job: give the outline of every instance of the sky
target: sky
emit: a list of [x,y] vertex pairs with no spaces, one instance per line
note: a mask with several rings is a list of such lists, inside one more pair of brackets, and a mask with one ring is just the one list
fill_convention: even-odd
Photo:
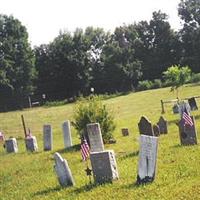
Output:
[[27,29],[29,36],[29,41],[32,46],[38,46],[41,44],[47,44],[52,41],[56,37],[58,36],[60,31],[67,31],[74,32],[76,28],[82,28],[84,29],[89,26],[104,28],[105,31],[113,31],[118,26],[125,24],[129,24],[143,20],[149,21],[152,17],[152,12],[160,10],[168,15],[170,24],[172,28],[177,30],[181,27],[177,9],[180,0],[0,0],[0,14],[12,15],[20,21]]

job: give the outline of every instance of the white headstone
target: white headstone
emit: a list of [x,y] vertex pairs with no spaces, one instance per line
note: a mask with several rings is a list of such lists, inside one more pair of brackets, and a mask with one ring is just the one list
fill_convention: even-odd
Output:
[[70,122],[68,119],[67,121],[63,123],[62,127],[63,131],[64,143],[65,148],[68,148],[72,146],[72,142],[71,131]]
[[75,185],[74,180],[72,176],[72,175],[71,171],[66,160],[62,158],[60,154],[56,152],[54,155],[55,162],[55,166],[54,166],[58,179],[59,182],[61,186],[68,187],[66,186],[71,186]]
[[18,151],[18,147],[16,138],[10,138],[6,140],[5,141],[5,145],[6,151],[9,153],[13,153],[11,152],[17,153]]
[[139,157],[139,161],[138,172],[137,181],[139,184],[142,183],[151,182],[154,180],[156,171],[157,156],[158,142],[158,137],[144,135],[140,135],[140,146]]
[[113,182],[111,181],[119,178],[117,167],[117,164],[115,159],[115,155],[113,150],[105,150],[107,151],[95,152],[91,153],[90,156],[90,157],[92,168],[94,179],[96,183]]
[[35,136],[30,136],[26,138],[25,137],[25,142],[27,151],[33,151],[31,152],[36,151],[38,150],[37,140]]
[[43,134],[44,148],[45,151],[52,150],[53,146],[53,137],[51,125],[44,125],[43,128]]
[[90,152],[97,152],[104,151],[104,147],[101,131],[99,123],[90,123],[92,124],[87,124],[87,129],[90,145]]

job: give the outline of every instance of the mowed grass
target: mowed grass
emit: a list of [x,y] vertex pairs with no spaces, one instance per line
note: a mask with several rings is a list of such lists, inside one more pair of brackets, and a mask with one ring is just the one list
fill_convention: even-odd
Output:
[[[119,180],[113,182],[113,184],[105,184],[101,185],[89,184],[89,180],[85,173],[86,164],[81,161],[80,149],[76,148],[79,143],[79,139],[75,131],[72,126],[72,135],[74,148],[68,150],[64,150],[63,139],[61,125],[66,119],[73,120],[74,103],[63,106],[45,108],[47,107],[34,108],[16,112],[0,113],[0,129],[4,131],[7,137],[11,136],[16,137],[18,141],[19,151],[17,154],[7,154],[1,143],[0,148],[0,200],[7,200],[46,199],[50,200],[73,199],[93,199],[97,200],[106,199],[150,199],[154,200],[159,199],[200,199],[200,145],[190,146],[181,146],[179,138],[178,128],[175,122],[179,119],[179,115],[172,114],[172,104],[166,105],[166,112],[163,116],[169,121],[169,134],[159,136],[159,143],[156,178],[153,183],[139,186],[135,184],[136,180],[138,163],[139,138],[138,125],[139,120],[142,115],[146,115],[153,123],[157,122],[161,114],[161,110],[160,99],[169,100],[175,98],[175,94],[169,92],[171,88],[166,88],[134,93],[109,99],[104,102],[114,114],[117,127],[114,133],[117,143],[115,144],[105,145],[105,149],[111,149],[115,150],[119,174]],[[53,154],[58,151],[68,162],[75,180],[76,186],[67,188],[60,187],[53,167],[54,165]],[[23,114],[27,125],[31,129],[33,134],[37,137],[39,151],[35,153],[26,152],[24,142],[24,137],[21,119],[21,114]],[[53,151],[47,152],[43,151],[43,124],[51,124],[53,128]],[[180,97],[183,98],[200,95],[200,85],[187,85],[180,90]],[[198,133],[200,129],[200,114],[198,110],[192,112],[196,119],[196,127]],[[121,129],[128,126],[130,132],[130,136],[122,138]],[[200,107],[199,98],[197,102]]]

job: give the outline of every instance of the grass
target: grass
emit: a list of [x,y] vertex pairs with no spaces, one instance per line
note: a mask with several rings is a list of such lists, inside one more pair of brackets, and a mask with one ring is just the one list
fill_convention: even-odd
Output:
[[[153,123],[157,122],[161,114],[161,110],[160,99],[169,100],[175,98],[175,94],[169,92],[170,88],[165,88],[134,93],[113,98],[104,101],[107,106],[114,112],[117,125],[117,130],[113,133],[118,143],[114,144],[106,145],[104,149],[113,149],[116,154],[118,169],[120,178],[112,184],[96,185],[93,184],[89,185],[89,181],[84,171],[85,165],[81,160],[80,150],[76,148],[79,143],[78,136],[72,127],[72,135],[74,147],[68,151],[63,149],[64,147],[61,125],[66,119],[73,120],[73,114],[74,104],[70,104],[53,107],[41,107],[19,111],[4,113],[0,113],[0,129],[4,131],[7,137],[12,136],[16,137],[18,141],[19,153],[15,154],[7,154],[0,143],[0,200],[25,200],[32,199],[37,200],[46,199],[50,200],[79,199],[107,199],[150,199],[154,200],[159,199],[200,199],[200,145],[190,146],[181,146],[178,133],[178,127],[174,124],[180,117],[172,114],[172,103],[165,106],[166,112],[164,116],[169,122],[169,134],[159,136],[159,142],[156,179],[153,183],[139,186],[135,184],[137,174],[138,158],[138,151],[139,147],[138,140],[139,136],[137,123],[142,115],[146,115]],[[63,157],[67,159],[76,183],[75,187],[64,188],[60,187],[53,168],[54,164],[53,156],[54,152],[60,152]],[[33,134],[37,137],[39,151],[35,153],[29,153],[25,151],[24,136],[21,121],[21,114],[23,114],[27,125],[31,129]],[[42,130],[45,123],[50,123],[53,128],[53,152],[43,152]],[[200,85],[187,85],[187,87],[182,88],[180,92],[181,98],[191,97],[199,95]],[[196,128],[198,132],[200,128],[200,115],[198,110],[191,113],[196,117]],[[122,127],[129,127],[130,136],[122,137],[121,130]],[[198,99],[196,104],[200,105],[200,100]]]

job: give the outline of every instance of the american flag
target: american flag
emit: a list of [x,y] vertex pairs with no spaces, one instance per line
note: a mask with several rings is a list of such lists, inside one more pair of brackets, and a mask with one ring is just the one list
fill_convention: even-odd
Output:
[[82,140],[81,147],[81,153],[83,161],[86,161],[89,156],[89,149],[90,149],[88,144],[85,138]]
[[28,135],[27,133],[26,138],[31,138],[32,136],[32,134],[29,128],[28,129]]
[[184,127],[186,125],[193,126],[194,125],[191,117],[186,110],[186,108],[183,113],[182,117],[184,121]]
[[0,141],[4,141],[5,137],[4,139],[4,135],[1,131],[0,134]]

